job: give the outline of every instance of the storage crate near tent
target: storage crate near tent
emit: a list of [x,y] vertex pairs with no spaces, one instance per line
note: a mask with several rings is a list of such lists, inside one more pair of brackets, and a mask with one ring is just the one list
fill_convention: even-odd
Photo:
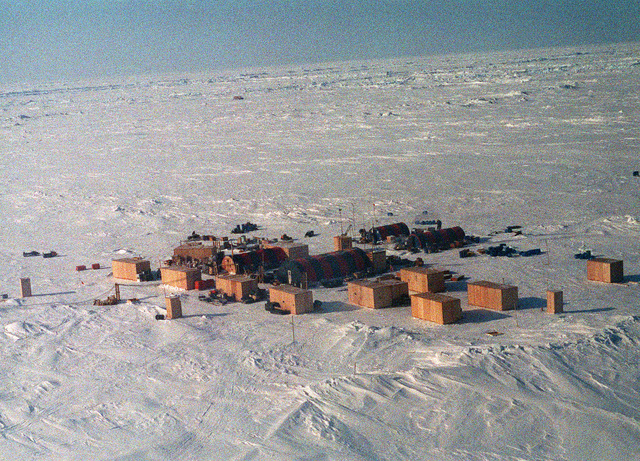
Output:
[[120,259],[112,260],[112,265],[113,277],[119,279],[135,281],[138,281],[138,274],[151,270],[150,262],[141,258],[124,258]]
[[623,261],[609,258],[594,258],[587,261],[587,276],[588,280],[609,283],[622,283],[624,279]]
[[257,279],[243,275],[219,275],[215,277],[217,290],[233,298],[237,301],[247,298],[252,293],[258,289],[258,283]]
[[348,283],[348,295],[349,303],[363,307],[375,309],[390,307],[404,300],[408,297],[408,286],[406,282],[394,279],[389,279],[380,281],[357,280]]
[[498,311],[510,310],[517,308],[518,296],[518,287],[486,281],[477,281],[467,284],[468,296],[468,304]]
[[462,318],[462,311],[460,303],[460,299],[437,293],[419,293],[411,296],[411,311],[413,317],[441,324],[448,324],[456,322]]
[[403,268],[400,271],[400,279],[408,283],[409,290],[415,292],[421,293],[426,292],[431,292],[433,293],[445,291],[444,272],[422,266],[413,266],[415,267]]
[[382,249],[370,249],[366,251],[367,256],[371,262],[371,266],[375,274],[379,274],[384,272],[387,270],[386,257],[386,250]]
[[283,285],[273,286],[269,288],[269,299],[271,303],[276,303],[279,305],[279,309],[287,311],[294,315],[306,313],[315,311],[314,310],[312,291],[284,284]]
[[161,267],[161,278],[163,284],[186,290],[191,290],[195,289],[195,282],[201,279],[201,273],[199,269],[174,266],[169,267]]

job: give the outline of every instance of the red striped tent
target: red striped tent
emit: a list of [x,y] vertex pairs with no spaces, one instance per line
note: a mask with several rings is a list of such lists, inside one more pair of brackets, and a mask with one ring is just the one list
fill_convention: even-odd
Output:
[[460,244],[464,243],[465,233],[461,227],[456,226],[456,227],[437,230],[435,231],[424,231],[417,229],[408,237],[408,245],[416,248],[427,249],[449,248],[453,244]]
[[359,248],[351,248],[351,249],[291,260],[284,263],[280,267],[277,273],[277,277],[282,283],[287,283],[290,271],[293,284],[299,284],[302,278],[302,274],[306,273],[308,282],[315,282],[340,278],[343,278],[357,272],[365,270],[371,266],[371,262],[365,251]]
[[225,256],[222,262],[222,268],[232,273],[257,272],[260,265],[264,264],[264,269],[267,270],[278,268],[282,263],[288,259],[285,251],[279,247],[267,248]]

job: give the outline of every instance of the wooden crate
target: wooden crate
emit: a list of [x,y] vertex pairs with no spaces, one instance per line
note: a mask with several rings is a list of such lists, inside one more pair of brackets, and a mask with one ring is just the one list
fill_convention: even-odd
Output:
[[211,242],[189,242],[191,243],[186,243],[173,249],[174,256],[176,256],[201,260],[205,260],[217,256],[217,247]]
[[118,259],[112,261],[113,278],[136,281],[138,280],[138,274],[151,269],[150,262],[141,258],[124,258]]
[[166,319],[173,319],[182,317],[181,300],[179,296],[170,296],[165,298],[166,308]]
[[233,297],[237,302],[249,296],[249,294],[257,290],[258,286],[257,279],[242,275],[219,275],[215,277],[216,283],[216,289],[229,296]]
[[478,281],[476,282],[471,282],[467,284],[468,294],[468,304],[499,311],[511,310],[516,308],[518,299],[518,287],[486,281]]
[[411,296],[411,309],[413,317],[418,318],[440,324],[448,324],[458,322],[462,317],[462,311],[460,303],[460,299],[436,293],[431,293],[428,292],[415,294]]
[[401,301],[404,297],[408,295],[408,283],[393,279],[394,280],[373,281],[359,280],[348,283],[348,293],[349,303],[363,307],[375,309],[389,307]]
[[280,309],[289,311],[294,315],[313,312],[314,308],[313,303],[313,296],[311,291],[289,285],[277,285],[269,288],[269,298],[271,302],[279,304]]
[[338,236],[334,236],[334,251],[340,251],[350,249],[353,247],[352,242],[352,237],[350,236],[344,236],[340,235]]
[[20,278],[21,296],[22,298],[31,297],[32,295],[30,278]]
[[607,258],[595,258],[587,261],[587,275],[589,280],[610,283],[622,283],[624,278],[623,269],[623,261]]
[[419,293],[429,292],[434,293],[445,291],[444,272],[422,266],[413,266],[415,267],[404,268],[400,270],[400,276],[401,280],[407,282],[410,290],[411,291]]
[[201,273],[199,269],[174,266],[169,267],[161,267],[161,275],[162,283],[171,286],[187,290],[191,290],[195,289],[195,282],[201,279]]
[[289,259],[293,259],[304,258],[309,256],[309,249],[307,244],[296,243],[290,242],[278,242],[276,243],[267,243],[263,244],[263,248],[276,248],[278,247],[283,249]]
[[563,292],[558,290],[547,290],[547,313],[558,314],[563,312]]
[[366,253],[371,262],[372,266],[373,272],[377,274],[385,272],[387,270],[386,259],[386,251],[378,249],[371,249],[366,251]]

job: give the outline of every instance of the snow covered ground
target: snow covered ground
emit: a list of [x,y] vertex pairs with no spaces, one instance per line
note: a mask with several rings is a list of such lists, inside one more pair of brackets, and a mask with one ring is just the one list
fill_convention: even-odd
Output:
[[[640,179],[631,173],[640,169],[640,44],[328,64],[219,73],[135,78],[104,82],[55,82],[48,86],[0,87],[0,237],[0,292],[9,294],[0,304],[0,459],[38,459],[565,460],[640,459],[640,222]],[[332,239],[341,229],[402,221],[410,225],[422,212],[485,239],[478,247],[504,242],[521,250],[541,248],[544,253],[536,257],[460,259],[456,250],[421,256],[427,263],[469,276],[518,285],[521,299],[519,310],[499,314],[467,306],[464,282],[448,283],[448,293],[461,298],[465,317],[460,324],[440,326],[411,318],[408,306],[374,311],[347,305],[346,288],[316,289],[313,297],[324,302],[322,312],[294,317],[295,343],[290,317],[269,315],[260,304],[215,306],[199,301],[196,293],[183,293],[184,319],[156,322],[154,314],[162,312],[164,290],[153,285],[123,288],[123,297],[138,297],[142,303],[100,307],[91,304],[113,287],[109,261],[130,254],[150,258],[155,268],[190,231],[226,236],[236,224],[252,220],[263,228],[254,234],[273,238],[285,233],[309,243],[313,254],[332,250]],[[625,262],[626,283],[607,285],[587,281],[585,262],[572,258],[581,246]],[[540,311],[547,288],[564,290],[566,314],[552,316]],[[19,277],[30,277],[35,297],[19,298]],[[22,257],[29,250],[58,252],[58,258]],[[492,233],[509,225],[523,225],[523,235]],[[97,262],[108,268],[76,273],[75,266]],[[314,229],[320,236],[304,239],[304,232]]]

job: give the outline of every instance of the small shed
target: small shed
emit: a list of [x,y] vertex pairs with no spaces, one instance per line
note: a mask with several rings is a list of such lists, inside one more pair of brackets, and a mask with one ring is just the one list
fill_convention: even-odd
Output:
[[437,293],[427,293],[415,294],[411,296],[411,309],[413,317],[441,324],[448,324],[456,322],[462,318],[462,311],[460,303],[460,299]]
[[179,296],[169,296],[165,298],[166,306],[166,319],[173,319],[182,317],[181,300]]
[[191,290],[195,289],[195,282],[201,279],[201,273],[199,269],[176,266],[169,267],[161,267],[161,275],[162,283],[167,285],[186,290]]
[[150,261],[137,257],[132,258],[125,258],[113,260],[112,265],[113,277],[119,279],[137,281],[138,279],[138,274],[151,270]]
[[219,275],[215,277],[216,285],[216,289],[220,291],[228,296],[233,297],[237,301],[247,298],[250,294],[258,289],[258,283],[257,279],[243,275]]
[[400,279],[408,283],[409,289],[411,291],[421,293],[428,292],[435,293],[445,291],[444,272],[437,270],[428,268],[424,266],[413,266],[415,267],[402,268],[400,271]]
[[279,304],[281,310],[289,311],[291,314],[296,315],[311,312],[314,310],[312,291],[288,285],[283,285],[273,286],[269,288],[269,298],[270,302]]
[[558,314],[563,312],[563,292],[559,290],[547,290],[547,313],[554,314]]
[[622,283],[624,278],[623,261],[609,258],[594,258],[587,261],[587,276],[588,280],[609,283]]
[[334,251],[338,251],[350,249],[353,247],[352,241],[352,237],[351,236],[343,235],[337,235],[339,236],[334,236]]
[[408,295],[408,286],[406,282],[394,279],[387,279],[389,280],[375,281],[359,280],[348,283],[348,295],[349,303],[363,307],[375,309],[390,307],[397,304],[405,299]]
[[468,304],[499,311],[516,309],[518,300],[518,287],[504,284],[500,284],[488,281],[475,281],[467,284],[468,294]]
[[383,249],[370,249],[366,251],[367,256],[371,262],[372,271],[376,274],[384,273],[387,269],[386,256],[386,251]]
[[174,248],[174,256],[185,258],[196,259],[203,261],[212,258],[216,258],[218,249],[214,242],[210,241],[196,241],[186,243]]

